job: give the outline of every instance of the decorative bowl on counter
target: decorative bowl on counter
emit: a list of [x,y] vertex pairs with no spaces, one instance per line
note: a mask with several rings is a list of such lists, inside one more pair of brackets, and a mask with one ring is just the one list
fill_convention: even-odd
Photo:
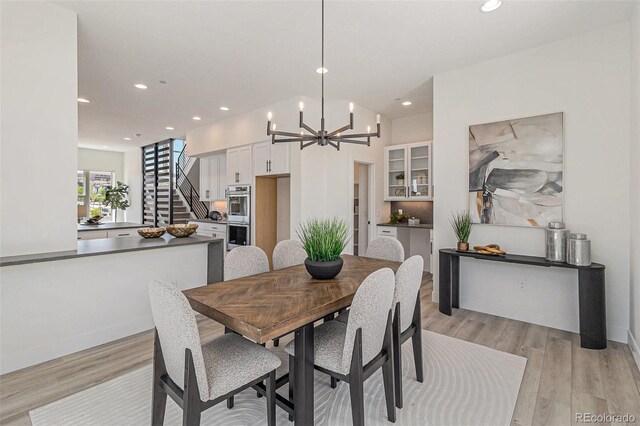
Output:
[[139,235],[145,238],[158,238],[162,236],[165,232],[167,230],[163,227],[159,227],[155,228],[151,227],[152,228],[139,228],[137,231]]
[[177,238],[181,238],[190,236],[195,232],[198,227],[198,224],[171,224],[166,227],[166,231],[171,235]]

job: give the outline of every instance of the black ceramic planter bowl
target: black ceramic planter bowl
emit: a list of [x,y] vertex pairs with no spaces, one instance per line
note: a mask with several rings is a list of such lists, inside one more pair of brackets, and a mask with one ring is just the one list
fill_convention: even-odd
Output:
[[326,262],[320,261],[311,261],[308,257],[304,263],[306,268],[308,272],[313,278],[321,280],[326,280],[331,279],[337,276],[340,272],[343,266],[343,259],[339,258],[338,260]]

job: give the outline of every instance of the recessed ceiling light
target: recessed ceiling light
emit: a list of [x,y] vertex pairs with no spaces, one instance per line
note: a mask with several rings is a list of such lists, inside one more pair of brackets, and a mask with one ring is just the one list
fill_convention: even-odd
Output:
[[229,111],[229,108],[225,106],[223,106],[219,108],[221,109],[219,110],[225,111]]
[[132,139],[129,137],[124,137],[123,140],[129,141]]
[[192,119],[198,121],[202,120],[201,119],[201,117],[197,116],[193,116]]
[[481,7],[481,11],[484,12],[491,12],[497,9],[501,6],[502,2],[501,0],[487,0]]
[[174,127],[166,126],[168,127],[165,127],[166,130],[174,130]]
[[138,84],[134,84],[134,88],[135,87],[139,89],[147,89],[147,86],[146,85],[141,83],[136,83]]
[[90,101],[88,99],[84,98],[77,98],[77,101],[81,103],[89,103]]
[[403,106],[407,106],[412,105],[412,102],[410,101],[403,101],[402,104]]
[[320,67],[316,69],[316,72],[320,74],[324,74],[328,72],[328,69],[324,67]]

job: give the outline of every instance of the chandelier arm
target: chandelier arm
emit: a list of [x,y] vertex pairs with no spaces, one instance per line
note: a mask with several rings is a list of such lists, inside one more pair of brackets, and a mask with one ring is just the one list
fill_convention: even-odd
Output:
[[272,131],[271,134],[276,136],[280,136],[295,137],[299,138],[301,137],[300,133],[296,133],[283,131]]
[[327,144],[333,147],[337,150],[339,151],[340,150],[340,146],[339,143],[334,142],[331,140],[327,140]]
[[362,138],[377,137],[377,133],[361,133],[359,134],[345,134],[338,137],[337,136],[333,136],[334,140],[336,138],[348,138],[353,139],[358,138]]
[[317,143],[317,139],[316,141],[308,142],[306,143],[300,142],[301,146],[301,150],[312,145],[316,144]]
[[351,125],[349,124],[348,124],[328,134],[327,137],[331,137],[335,136],[339,133],[342,133],[347,130],[351,129]]
[[303,122],[301,128],[303,128],[314,135],[314,136],[319,137],[319,133],[315,130],[304,123]]
[[346,143],[363,145],[367,145],[368,143],[367,141],[352,139],[346,139],[342,138],[338,139],[332,138],[331,140],[337,141],[342,143]]
[[271,142],[274,143],[278,143],[297,142],[302,142],[306,139],[299,137],[296,138],[290,138],[276,139]]

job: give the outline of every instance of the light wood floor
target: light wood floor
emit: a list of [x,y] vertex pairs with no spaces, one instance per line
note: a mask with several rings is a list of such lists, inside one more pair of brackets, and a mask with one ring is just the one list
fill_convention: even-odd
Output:
[[[574,414],[581,411],[596,414],[633,414],[640,424],[640,374],[627,345],[609,341],[608,349],[600,351],[581,349],[576,334],[480,313],[459,309],[450,317],[439,313],[437,304],[431,302],[432,284],[430,275],[424,278],[422,295],[423,299],[422,312],[425,329],[526,357],[528,361],[512,421],[512,425],[563,425],[576,423]],[[28,411],[137,369],[151,362],[152,348],[152,333],[145,332],[19,371],[0,376],[0,424],[30,425]],[[223,333],[223,327],[207,318],[199,318],[198,322],[203,341]]]

